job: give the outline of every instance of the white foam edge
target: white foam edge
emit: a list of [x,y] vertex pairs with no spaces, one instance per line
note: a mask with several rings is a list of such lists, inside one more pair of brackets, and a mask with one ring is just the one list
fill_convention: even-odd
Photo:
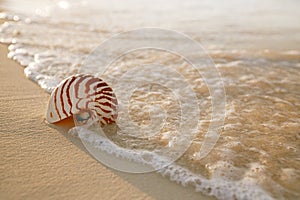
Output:
[[185,187],[190,186],[195,188],[196,192],[201,192],[207,195],[216,197],[219,199],[264,199],[268,200],[273,198],[256,183],[255,179],[245,177],[237,181],[232,181],[218,177],[208,179],[192,172],[186,168],[179,165],[174,162],[170,164],[168,164],[169,159],[161,156],[156,153],[145,150],[136,150],[128,149],[118,146],[106,137],[96,134],[92,131],[84,127],[77,126],[70,130],[70,134],[76,135],[83,141],[93,144],[98,150],[103,151],[111,155],[144,165],[149,165],[154,168],[157,172],[175,182]]

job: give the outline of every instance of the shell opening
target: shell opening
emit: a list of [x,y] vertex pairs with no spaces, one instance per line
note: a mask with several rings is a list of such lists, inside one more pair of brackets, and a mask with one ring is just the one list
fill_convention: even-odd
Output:
[[74,122],[76,126],[80,126],[88,124],[88,123],[93,121],[94,117],[93,113],[89,110],[81,110],[80,112],[73,115]]

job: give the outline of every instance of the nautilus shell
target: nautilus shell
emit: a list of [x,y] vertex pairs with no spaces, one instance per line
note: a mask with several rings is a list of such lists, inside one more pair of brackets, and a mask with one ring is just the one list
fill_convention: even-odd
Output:
[[99,78],[89,75],[77,74],[79,75],[74,75],[62,81],[54,90],[51,95],[48,105],[46,116],[46,120],[50,123],[57,123],[72,117],[77,123],[85,124],[88,120],[93,119],[98,121],[102,125],[109,124],[115,122],[117,115],[117,100],[114,94],[112,89],[109,85]]

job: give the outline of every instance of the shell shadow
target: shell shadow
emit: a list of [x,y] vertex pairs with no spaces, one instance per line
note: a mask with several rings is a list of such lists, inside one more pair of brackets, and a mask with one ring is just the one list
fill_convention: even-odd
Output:
[[[45,121],[46,125],[56,130],[61,133],[64,137],[70,141],[80,149],[89,155],[94,159],[96,160],[88,151],[83,144],[79,138],[79,137],[73,135],[69,133],[69,130],[75,126],[73,122],[73,118],[71,117],[63,121],[58,124],[50,124]],[[117,133],[118,127],[115,122],[114,124],[109,124],[102,127],[103,131],[108,138],[109,138],[116,134]]]

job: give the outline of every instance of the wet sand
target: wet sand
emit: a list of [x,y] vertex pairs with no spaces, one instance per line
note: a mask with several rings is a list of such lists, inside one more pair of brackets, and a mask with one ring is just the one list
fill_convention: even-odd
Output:
[[23,68],[14,61],[7,59],[7,46],[0,44],[0,83],[1,87],[0,102],[0,133],[1,137],[0,142],[0,152],[1,156],[0,163],[0,199],[119,199],[212,199],[195,192],[193,188],[185,188],[155,173],[137,175],[118,172],[104,166],[88,154],[79,140],[70,136],[66,133],[50,127],[44,122],[44,115],[49,95],[32,82],[26,78],[23,72]]

